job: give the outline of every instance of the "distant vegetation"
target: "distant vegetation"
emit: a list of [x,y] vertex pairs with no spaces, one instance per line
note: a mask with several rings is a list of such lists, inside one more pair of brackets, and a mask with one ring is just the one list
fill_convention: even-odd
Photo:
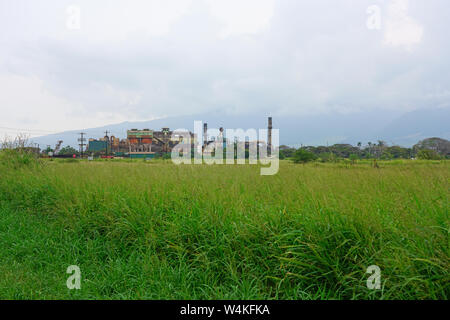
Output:
[[295,163],[304,163],[312,161],[316,159],[317,157],[315,154],[305,149],[301,148],[297,150],[294,153],[292,158]]
[[[402,159],[408,159],[415,158],[425,160],[429,160],[450,159],[450,141],[439,138],[430,138],[419,142],[411,148],[406,148],[398,146],[388,146],[386,142],[380,141],[374,143],[370,142],[364,146],[359,142],[356,147],[349,144],[337,144],[330,146],[321,146],[315,147],[311,146],[307,146],[297,149],[286,146],[280,146],[280,159],[290,158],[296,163],[316,160],[322,162],[335,162],[341,159],[350,159],[353,163],[359,159],[379,159],[383,160]],[[300,161],[301,157],[305,160]],[[304,151],[299,152],[300,149]]]

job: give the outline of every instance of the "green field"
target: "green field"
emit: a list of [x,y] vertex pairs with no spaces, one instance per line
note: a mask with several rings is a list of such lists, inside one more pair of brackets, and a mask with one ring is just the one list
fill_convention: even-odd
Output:
[[[169,161],[59,161],[19,159],[5,155],[0,160],[0,299],[323,299],[448,299],[450,294],[449,257],[449,193],[450,163],[446,161],[401,161],[379,162],[380,168],[373,168],[370,163],[312,163],[299,166],[283,160],[278,175],[262,177],[258,166],[242,165],[187,165],[175,166]],[[68,265],[77,265],[81,268],[82,282],[80,290],[69,290],[66,286]],[[368,290],[366,268],[377,264],[381,269],[382,290]]]

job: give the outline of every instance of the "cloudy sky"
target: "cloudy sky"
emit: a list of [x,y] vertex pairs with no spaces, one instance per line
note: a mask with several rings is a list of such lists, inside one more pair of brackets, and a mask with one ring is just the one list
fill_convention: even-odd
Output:
[[35,135],[59,131],[92,127],[125,121],[144,120],[168,116],[217,111],[233,114],[253,114],[292,115],[359,112],[377,109],[381,112],[413,110],[419,108],[450,107],[450,43],[447,38],[450,27],[450,3],[446,0],[151,0],[42,0],[38,1],[0,0],[0,134],[14,134],[19,130]]

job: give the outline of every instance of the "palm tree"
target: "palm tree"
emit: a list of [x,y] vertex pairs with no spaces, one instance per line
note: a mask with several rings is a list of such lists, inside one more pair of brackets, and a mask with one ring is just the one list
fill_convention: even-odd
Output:
[[362,144],[363,143],[359,142],[357,144],[359,150],[358,153],[360,157],[361,155],[361,148]]

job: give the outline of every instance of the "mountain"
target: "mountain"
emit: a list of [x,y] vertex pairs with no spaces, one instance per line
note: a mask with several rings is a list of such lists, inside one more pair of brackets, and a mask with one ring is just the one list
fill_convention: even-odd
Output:
[[[348,143],[355,144],[360,141],[365,144],[369,141],[374,142],[381,140],[405,146],[411,146],[424,138],[436,136],[448,139],[450,134],[447,124],[450,113],[450,108],[444,109],[437,109],[418,110],[406,113],[373,111],[348,114],[334,113],[323,115],[291,116],[273,116],[273,128],[280,128],[280,144],[293,146],[308,145],[322,145],[338,143]],[[259,129],[267,128],[267,115],[235,115],[212,113],[172,117],[148,121],[130,122],[124,122],[101,127],[64,132],[33,138],[33,142],[39,143],[43,148],[47,145],[54,146],[58,140],[63,140],[65,145],[78,146],[77,139],[80,131],[87,132],[87,138],[99,138],[105,135],[107,129],[111,135],[122,138],[126,138],[126,130],[134,128],[139,129],[149,128],[155,130],[159,130],[163,127],[168,127],[172,129],[184,128],[193,131],[194,120],[200,120],[208,123],[208,128],[218,128],[222,127],[233,129],[241,128],[246,130],[250,128]]]
[[438,137],[449,140],[450,138],[450,128],[449,124],[450,120],[450,108],[435,108],[426,110],[420,109],[407,113],[392,121],[376,134],[389,143],[391,140],[400,145],[410,146],[421,140],[432,137]]

